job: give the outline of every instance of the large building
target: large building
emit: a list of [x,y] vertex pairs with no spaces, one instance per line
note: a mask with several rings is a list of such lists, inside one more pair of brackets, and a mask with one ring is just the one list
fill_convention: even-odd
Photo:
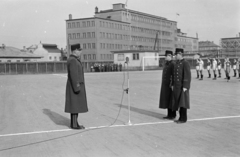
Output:
[[[113,4],[113,9],[98,11],[97,6],[95,9],[95,13],[94,17],[88,18],[81,18],[73,19],[70,13],[69,18],[66,22],[66,27],[67,45],[75,44],[76,43],[80,43],[83,50],[83,62],[85,62],[85,68],[90,66],[86,63],[97,62],[113,62],[113,55],[110,51],[133,50],[158,50],[163,52],[166,50],[175,50],[175,40],[177,36],[177,25],[176,21],[172,21],[167,19],[166,18],[128,9],[126,8],[124,4],[119,3],[117,4]],[[154,42],[157,41],[157,44]]]
[[187,36],[187,33],[182,33],[180,29],[177,29],[177,37],[175,39],[175,48],[180,48],[184,49],[184,53],[189,54],[194,54],[198,52],[199,45],[198,44],[198,37],[191,37]]
[[232,57],[240,57],[240,34],[239,32],[239,37],[225,38],[221,38],[221,42],[220,40],[221,46],[221,52],[223,56]]

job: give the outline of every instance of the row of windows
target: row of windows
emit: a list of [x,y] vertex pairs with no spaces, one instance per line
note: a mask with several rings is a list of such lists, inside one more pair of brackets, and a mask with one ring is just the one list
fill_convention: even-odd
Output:
[[[124,54],[118,54],[117,59],[119,61],[124,61],[125,59]],[[132,56],[133,60],[139,60],[139,53],[133,53]]]
[[84,54],[83,57],[84,60],[96,60],[96,54]]
[[88,27],[94,27],[95,25],[95,21],[83,21],[81,22],[69,22],[68,24],[68,28],[73,28]]
[[[49,60],[50,60],[54,59],[52,60],[57,61],[57,57],[55,55],[54,57],[50,56],[49,55]],[[61,57],[59,57],[59,60],[61,60]]]
[[83,43],[82,46],[83,49],[95,49],[96,47],[95,43]]
[[108,60],[113,59],[114,59],[114,58],[113,54],[101,54],[100,56],[102,60],[110,59]]
[[130,36],[128,35],[117,34],[111,33],[100,32],[100,38],[112,39],[121,40],[129,40],[130,38]]
[[[155,42],[155,38],[150,38],[138,36],[132,36],[132,41],[147,42]],[[157,39],[160,41],[158,42],[164,44],[168,44],[172,43],[172,40],[164,39],[160,40],[162,39]]]
[[215,47],[199,47],[199,50],[217,50],[219,48]]
[[130,26],[128,25],[123,24],[111,23],[113,22],[100,21],[100,27],[104,27],[109,28],[116,29],[129,31],[130,30]]
[[74,39],[87,38],[95,38],[95,32],[85,32],[83,33],[76,33],[68,34],[68,38],[70,39]]
[[130,14],[130,15],[125,12],[123,12],[123,16],[127,16],[129,17],[134,21],[136,21],[146,23],[155,24],[159,25],[162,24],[162,26],[166,26],[169,27],[173,25],[173,24],[172,22],[164,21],[159,20],[161,19],[156,19],[143,16],[135,14]]
[[161,37],[161,35],[164,36],[170,36],[173,34],[170,32],[164,31],[160,31],[158,30],[145,28],[139,27],[131,26],[131,30],[134,32],[140,32],[148,34],[156,34],[158,31]]

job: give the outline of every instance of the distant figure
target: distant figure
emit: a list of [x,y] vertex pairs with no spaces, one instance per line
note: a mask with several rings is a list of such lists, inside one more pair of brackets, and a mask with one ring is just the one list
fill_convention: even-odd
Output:
[[80,44],[74,44],[76,45],[71,45],[71,49],[72,53],[67,61],[67,68],[68,76],[66,90],[65,112],[70,113],[71,117],[71,122],[70,127],[73,129],[85,129],[85,127],[81,125],[78,124],[78,113],[81,113],[88,112],[87,100],[86,95],[83,66],[80,60],[80,57],[82,52],[80,46]]
[[230,79],[230,73],[231,63],[227,57],[226,59],[226,71],[227,81],[231,80]]
[[217,78],[217,73],[216,75],[217,71],[217,62],[215,58],[214,57],[212,63],[212,67],[214,75],[213,81],[214,80],[218,79]]
[[238,76],[238,79],[240,79],[240,58],[238,58],[237,63]]
[[187,122],[187,109],[191,108],[190,107],[190,97],[189,93],[191,80],[191,76],[190,65],[183,57],[184,50],[182,49],[177,48],[175,53],[177,61],[175,65],[174,63],[173,84],[172,82],[173,88],[173,94],[174,98],[173,111],[175,111],[179,110],[180,117],[179,118],[177,121],[174,122],[179,123],[183,123]]
[[211,66],[211,62],[209,58],[207,60],[207,69],[209,76],[208,78],[211,78],[211,71],[210,73]]
[[199,68],[200,76],[199,80],[203,80],[203,75],[204,63],[202,59],[200,57],[199,60]]
[[233,62],[233,66],[234,76],[232,77],[236,77],[237,62],[235,58]]
[[199,59],[196,59],[196,68],[197,76],[197,80],[199,77]]
[[221,70],[222,64],[220,59],[219,58],[217,64],[218,68],[219,78],[221,78]]
[[176,111],[173,111],[172,108],[172,102],[173,104],[172,97],[172,88],[173,70],[173,65],[172,58],[173,52],[167,50],[165,53],[165,58],[166,62],[163,69],[162,74],[162,83],[161,87],[160,96],[159,108],[163,109],[167,109],[167,116],[162,118],[166,119],[170,119],[171,120],[175,118],[176,116]]

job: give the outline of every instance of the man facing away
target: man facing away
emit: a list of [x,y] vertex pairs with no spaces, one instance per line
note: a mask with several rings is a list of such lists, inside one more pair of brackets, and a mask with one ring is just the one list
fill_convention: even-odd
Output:
[[212,67],[214,75],[213,81],[214,80],[218,79],[217,78],[217,73],[216,75],[217,71],[217,62],[215,58],[214,57],[212,63]]
[[202,59],[200,57],[199,59],[199,67],[200,75],[200,79],[198,80],[203,80],[203,75],[204,63]]
[[209,58],[207,60],[207,69],[209,76],[208,78],[211,78],[211,73],[210,72],[211,66],[211,62]]
[[78,124],[78,113],[81,113],[88,112],[87,100],[86,95],[83,66],[80,60],[82,59],[80,57],[82,52],[79,44],[74,44],[76,45],[71,45],[71,49],[72,53],[68,59],[67,62],[67,68],[68,76],[66,88],[66,95],[65,108],[65,112],[70,113],[71,117],[71,122],[70,127],[73,129],[84,129],[85,127],[83,126]]
[[173,80],[173,84],[172,82],[173,90],[174,103],[173,106],[173,111],[175,111],[179,110],[180,117],[179,118],[177,121],[174,122],[179,123],[183,123],[187,122],[187,109],[191,108],[190,107],[190,98],[189,94],[191,79],[191,75],[190,66],[189,64],[183,57],[184,50],[182,49],[177,48],[175,53],[177,61],[175,65],[174,63]]
[[172,87],[173,69],[173,65],[172,58],[173,52],[167,50],[165,53],[165,61],[166,61],[163,69],[162,76],[162,82],[160,94],[160,99],[159,108],[166,109],[167,109],[167,116],[162,118],[166,119],[170,119],[170,120],[175,118],[176,116],[176,111],[172,111]]

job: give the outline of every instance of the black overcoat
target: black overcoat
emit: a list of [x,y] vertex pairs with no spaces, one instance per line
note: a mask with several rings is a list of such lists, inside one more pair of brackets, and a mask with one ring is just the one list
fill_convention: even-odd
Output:
[[81,61],[76,57],[77,56],[71,55],[67,61],[67,68],[68,76],[66,88],[66,95],[65,108],[65,112],[70,113],[83,113],[88,111],[86,93],[84,77],[84,73],[83,68]]
[[[179,107],[183,107],[189,109],[190,107],[190,98],[189,94],[191,79],[191,75],[190,66],[188,62],[186,60],[182,59],[183,60],[178,61],[174,64],[173,79],[173,83],[172,81],[173,87],[173,95],[174,101],[173,106],[173,110],[177,111]],[[184,92],[183,93],[183,88],[184,88],[188,89]]]
[[171,109],[172,107],[172,90],[171,86],[172,86],[173,69],[174,65],[173,67],[173,62],[171,61],[167,61],[164,66],[162,74],[162,83],[160,93],[160,95],[159,108],[166,109],[166,108]]

